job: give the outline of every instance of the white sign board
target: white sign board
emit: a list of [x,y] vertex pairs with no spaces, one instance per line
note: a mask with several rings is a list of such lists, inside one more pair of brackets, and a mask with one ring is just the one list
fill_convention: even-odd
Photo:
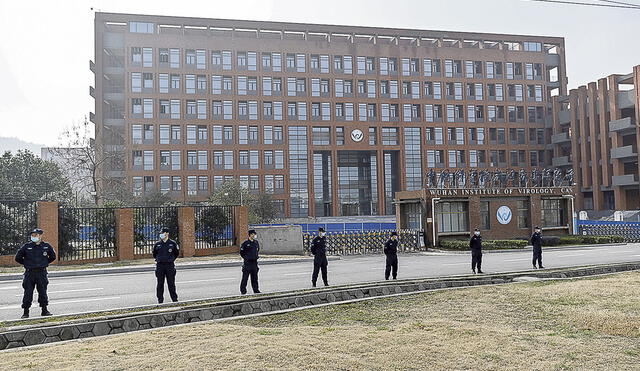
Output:
[[579,219],[582,220],[588,220],[588,216],[586,211],[580,211],[579,214]]
[[359,129],[355,129],[351,131],[351,139],[355,142],[359,142],[363,140],[364,136],[363,132]]
[[614,214],[614,221],[623,221],[624,217],[623,216],[623,212],[621,211],[615,211]]

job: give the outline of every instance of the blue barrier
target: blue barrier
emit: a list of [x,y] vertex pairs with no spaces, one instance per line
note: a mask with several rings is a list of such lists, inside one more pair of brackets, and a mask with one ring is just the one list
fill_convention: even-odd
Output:
[[640,222],[627,222],[623,221],[591,220],[578,220],[576,225],[593,225],[616,226],[629,226],[640,227]]

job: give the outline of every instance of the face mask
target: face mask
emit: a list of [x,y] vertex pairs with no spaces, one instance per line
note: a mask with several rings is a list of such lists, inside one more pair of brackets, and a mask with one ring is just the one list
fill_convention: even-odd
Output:
[[541,230],[537,229],[536,228],[535,233],[540,233],[540,231]]
[[480,232],[476,232],[478,231],[474,232],[474,235],[479,236],[480,234]]
[[166,235],[165,233],[160,233],[159,236],[160,239],[164,239]]
[[33,237],[32,235],[31,240],[32,242],[37,243],[41,240],[40,239],[39,237]]
[[325,232],[320,232],[319,236],[320,235],[322,237],[326,236],[325,235]]

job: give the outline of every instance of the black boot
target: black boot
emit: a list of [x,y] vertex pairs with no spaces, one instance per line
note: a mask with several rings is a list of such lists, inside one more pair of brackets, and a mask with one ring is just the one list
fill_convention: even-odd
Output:
[[28,308],[24,308],[23,314],[21,318],[24,319],[29,318],[29,310]]
[[46,306],[43,306],[42,309],[41,316],[51,316],[54,315],[50,312],[48,310]]

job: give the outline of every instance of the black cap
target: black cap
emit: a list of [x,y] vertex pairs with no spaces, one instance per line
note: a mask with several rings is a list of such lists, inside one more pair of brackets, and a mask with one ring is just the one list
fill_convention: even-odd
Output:
[[479,231],[479,229],[477,228],[475,228],[475,231]]
[[36,228],[32,230],[28,233],[30,235],[34,233],[41,234],[45,233],[44,232],[43,230],[39,228]]
[[321,232],[325,232],[325,229],[323,227],[319,227],[318,231]]
[[161,230],[162,233],[169,233],[170,231],[171,230],[167,227],[162,227]]
[[391,232],[391,236],[398,236],[398,233],[396,231],[392,231],[394,232]]
[[249,236],[250,235],[253,234],[257,234],[256,230],[252,229],[248,231]]
[[535,226],[534,229],[540,229],[540,227],[539,226]]

